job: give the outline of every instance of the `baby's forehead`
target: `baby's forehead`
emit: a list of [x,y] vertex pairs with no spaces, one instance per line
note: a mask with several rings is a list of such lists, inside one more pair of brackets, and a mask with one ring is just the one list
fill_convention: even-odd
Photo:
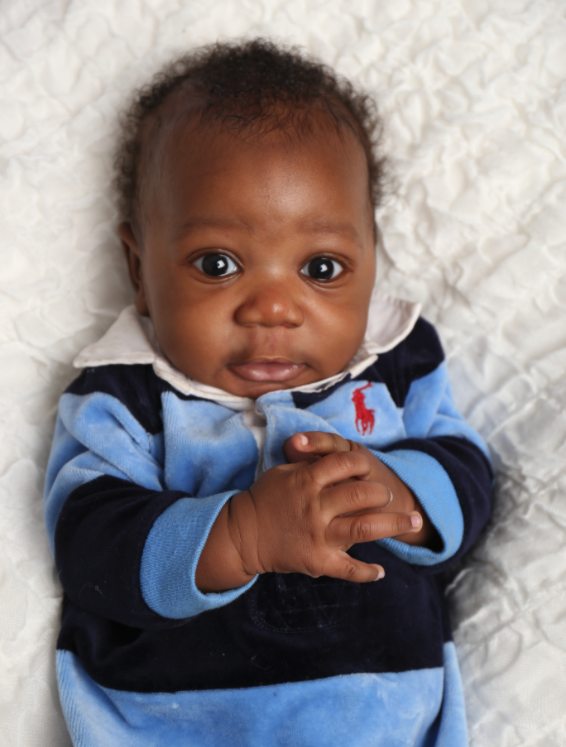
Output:
[[155,113],[148,117],[142,128],[138,171],[140,187],[143,192],[143,182],[152,183],[178,166],[178,159],[193,156],[212,157],[220,151],[227,158],[231,152],[245,153],[251,158],[259,158],[261,152],[278,151],[282,156],[291,158],[305,146],[314,148],[313,153],[317,153],[320,143],[332,143],[337,160],[341,158],[343,149],[358,151],[366,170],[367,157],[354,126],[346,120],[342,121],[329,113],[324,104],[304,106],[299,102],[274,102],[273,106],[254,116],[252,112],[237,115],[224,110],[219,112],[208,106],[199,95],[189,96],[174,92]]
[[[228,212],[228,199],[232,205],[234,195],[257,193],[259,184],[263,185],[267,200],[284,193],[284,183],[294,179],[299,181],[293,195],[299,195],[306,182],[318,182],[321,196],[330,183],[343,194],[342,203],[350,206],[351,215],[363,216],[363,226],[370,225],[375,234],[373,208],[370,196],[370,183],[366,155],[360,142],[348,128],[339,129],[322,113],[311,114],[310,121],[299,129],[289,125],[285,112],[277,112],[278,121],[261,130],[233,128],[223,122],[203,120],[198,106],[187,109],[173,102],[159,113],[147,134],[145,163],[140,175],[138,234],[141,241],[149,230],[152,234],[161,226],[186,225],[195,215],[202,222],[202,216],[218,212],[217,195],[224,203],[223,214]],[[313,208],[318,229],[336,233],[336,224],[345,224],[345,219],[334,219],[326,211],[323,200]],[[248,223],[257,227],[263,222],[257,209]],[[239,202],[237,212],[245,222],[246,204]],[[267,215],[267,204],[262,203],[262,211]],[[292,224],[285,218],[285,227]],[[204,195],[214,198],[205,201]]]
[[[293,126],[271,126],[267,128],[239,130],[217,122],[210,124],[201,120],[199,112],[190,112],[183,117],[174,109],[167,111],[154,134],[142,179],[142,202],[146,210],[150,210],[156,199],[162,206],[165,194],[169,200],[185,199],[188,185],[192,194],[195,181],[210,187],[210,181],[215,180],[216,192],[235,188],[245,191],[253,181],[267,183],[276,188],[283,178],[320,178],[325,176],[328,183],[339,175],[360,185],[359,199],[370,207],[369,192],[369,177],[366,158],[362,146],[352,133],[345,129],[339,130],[323,116],[313,117],[308,127],[298,129]],[[305,161],[309,166],[305,172]]]

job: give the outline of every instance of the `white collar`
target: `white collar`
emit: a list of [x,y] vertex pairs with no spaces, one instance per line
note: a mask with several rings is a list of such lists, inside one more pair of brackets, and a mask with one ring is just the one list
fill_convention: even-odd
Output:
[[[133,305],[123,310],[116,321],[101,339],[85,348],[73,361],[75,368],[83,368],[117,364],[129,365],[138,364],[151,364],[157,376],[165,380],[182,393],[216,401],[238,410],[248,410],[252,400],[234,395],[191,379],[174,367],[161,352],[150,318],[139,316]],[[413,328],[420,314],[421,304],[394,298],[375,290],[370,305],[367,328],[364,342],[356,355],[343,371],[331,377],[289,391],[321,391],[351,374],[352,378],[358,375],[376,360],[379,354],[389,351],[406,338]]]

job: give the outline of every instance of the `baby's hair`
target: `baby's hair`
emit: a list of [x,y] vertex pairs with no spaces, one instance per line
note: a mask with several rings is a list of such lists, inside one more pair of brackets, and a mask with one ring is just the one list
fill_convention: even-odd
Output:
[[379,151],[383,125],[375,103],[366,93],[357,91],[351,83],[327,66],[307,57],[296,48],[287,48],[260,38],[245,42],[217,43],[200,48],[175,60],[154,76],[152,82],[137,91],[122,120],[122,131],[115,157],[115,186],[117,190],[121,220],[138,224],[140,208],[141,174],[140,164],[144,142],[143,125],[173,93],[184,96],[191,111],[197,108],[201,124],[212,125],[244,134],[256,135],[278,130],[299,135],[312,129],[310,113],[316,109],[328,117],[339,133],[344,125],[352,131],[362,145],[367,161],[369,176],[369,198],[374,209],[381,204],[384,194],[386,160]]

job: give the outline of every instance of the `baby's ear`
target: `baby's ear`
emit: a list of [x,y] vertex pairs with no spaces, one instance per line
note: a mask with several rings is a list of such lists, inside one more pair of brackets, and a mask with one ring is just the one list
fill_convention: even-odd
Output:
[[142,260],[141,248],[135,236],[130,223],[124,222],[119,225],[117,229],[121,242],[127,264],[131,282],[136,294],[135,301],[136,310],[142,315],[149,316],[149,310],[147,304],[143,283]]

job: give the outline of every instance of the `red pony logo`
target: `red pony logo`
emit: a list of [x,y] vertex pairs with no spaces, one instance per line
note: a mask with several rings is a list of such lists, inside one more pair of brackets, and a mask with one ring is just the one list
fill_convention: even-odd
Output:
[[374,414],[375,410],[367,408],[365,402],[365,396],[362,391],[371,387],[371,383],[369,381],[366,385],[357,389],[353,393],[352,400],[355,406],[356,414],[356,420],[355,422],[358,432],[365,436],[366,432],[371,436],[375,422]]

